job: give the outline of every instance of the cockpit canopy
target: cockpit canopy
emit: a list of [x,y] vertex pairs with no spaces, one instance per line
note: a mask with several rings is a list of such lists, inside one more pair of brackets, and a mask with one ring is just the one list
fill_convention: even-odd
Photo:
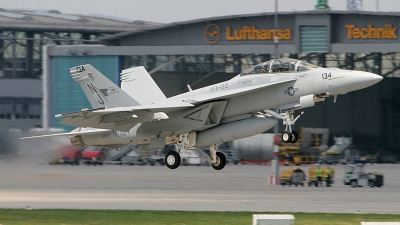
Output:
[[251,75],[253,74],[270,73],[300,71],[310,70],[319,67],[309,63],[295,59],[275,59],[273,60],[267,61],[259,64],[241,73],[240,76]]

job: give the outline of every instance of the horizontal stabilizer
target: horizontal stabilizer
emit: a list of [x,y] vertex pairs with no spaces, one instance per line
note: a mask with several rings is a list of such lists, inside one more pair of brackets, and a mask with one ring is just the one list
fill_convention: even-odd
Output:
[[25,137],[19,138],[22,139],[27,139],[38,138],[49,137],[66,136],[84,135],[95,134],[103,133],[111,131],[112,130],[106,129],[95,129],[93,130],[82,131],[74,132],[64,133],[52,134],[36,136]]

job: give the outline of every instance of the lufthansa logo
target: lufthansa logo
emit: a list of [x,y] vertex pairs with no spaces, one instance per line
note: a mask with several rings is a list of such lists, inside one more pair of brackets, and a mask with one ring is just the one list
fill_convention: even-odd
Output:
[[212,44],[216,44],[221,38],[221,30],[219,26],[215,24],[210,24],[206,26],[204,30],[204,37],[207,42],[207,43]]

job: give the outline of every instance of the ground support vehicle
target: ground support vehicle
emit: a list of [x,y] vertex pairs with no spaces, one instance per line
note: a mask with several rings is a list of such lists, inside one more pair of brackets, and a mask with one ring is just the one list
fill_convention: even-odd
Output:
[[79,165],[82,159],[81,149],[78,149],[65,155],[61,158],[62,163],[65,164],[75,165]]
[[93,146],[89,146],[83,150],[82,156],[83,160],[83,164],[90,165],[103,165],[104,162],[106,158],[105,148]]
[[282,171],[280,175],[280,184],[283,186],[287,185],[291,186],[292,184],[296,186],[300,185],[303,186],[306,179],[306,176],[302,169],[296,168],[287,168]]
[[315,164],[316,162],[316,157],[311,155],[296,155],[298,156],[294,156],[294,164],[298,166],[302,164]]
[[[317,167],[312,167],[308,169],[310,170],[309,171],[308,176],[309,177],[308,186],[313,186],[313,185],[317,187],[319,186],[317,177],[316,170],[319,168]],[[320,168],[322,171],[322,182],[326,184],[326,169],[327,171],[328,167],[320,167]],[[331,174],[329,186],[331,186],[334,182],[334,168],[329,168],[332,172]]]
[[318,160],[319,164],[320,164],[333,165],[331,164],[335,165],[341,161],[342,156],[341,152],[337,151],[327,151],[322,153],[319,162]]
[[355,165],[349,165],[345,167],[345,173],[343,181],[345,185],[351,185],[352,188],[359,187],[367,186],[374,187],[379,187],[383,186],[384,182],[384,178],[383,174],[379,173],[368,173],[364,171],[364,164],[359,164]]

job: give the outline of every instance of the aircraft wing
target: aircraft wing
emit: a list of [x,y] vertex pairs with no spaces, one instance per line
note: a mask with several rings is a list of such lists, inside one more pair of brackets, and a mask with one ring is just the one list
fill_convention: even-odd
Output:
[[225,99],[229,98],[245,93],[254,91],[263,88],[277,84],[282,83],[288,82],[297,80],[293,78],[293,79],[275,82],[274,83],[270,83],[255,85],[253,86],[240,88],[217,92],[213,93],[213,92],[206,94],[200,95],[193,97],[187,98],[182,101],[193,104],[197,104],[208,101],[214,100]]
[[48,137],[65,136],[86,135],[89,134],[96,134],[103,133],[111,131],[112,130],[106,129],[95,129],[93,130],[81,131],[65,133],[50,134],[44,135],[35,136],[25,137],[19,138],[22,139],[28,139],[37,138]]
[[91,127],[95,128],[116,130],[123,131],[129,131],[134,126],[139,123],[161,120],[169,118],[164,111],[172,110],[181,108],[192,107],[195,105],[187,103],[180,100],[178,101],[164,102],[147,105],[145,105],[126,107],[102,108],[84,110],[75,112],[61,114],[57,114],[56,117],[63,117],[59,124],[82,127]]
[[96,115],[102,115],[115,113],[122,112],[133,112],[141,110],[148,110],[154,112],[161,111],[167,109],[172,109],[189,107],[193,107],[194,105],[186,102],[180,101],[174,101],[172,102],[164,102],[159,104],[157,103],[155,104],[145,105],[126,107],[101,108],[93,109],[89,109],[75,112],[59,114],[55,115],[55,117],[72,117],[81,116],[88,117]]

